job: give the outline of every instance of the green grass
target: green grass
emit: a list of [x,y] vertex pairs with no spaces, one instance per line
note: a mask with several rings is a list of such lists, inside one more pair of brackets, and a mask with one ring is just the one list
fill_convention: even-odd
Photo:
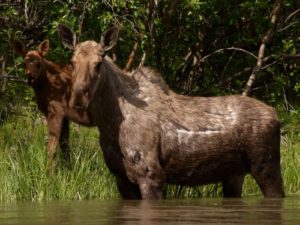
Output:
[[[47,138],[47,127],[43,118],[39,113],[35,113],[24,110],[22,116],[18,114],[8,116],[5,120],[0,123],[0,202],[10,202],[27,200],[32,201],[66,200],[69,199],[91,199],[95,198],[100,199],[119,198],[114,178],[108,170],[103,160],[102,152],[99,147],[98,132],[96,128],[88,128],[73,124],[71,127],[71,169],[65,168],[61,160],[61,154],[57,156],[57,167],[55,177],[51,177],[48,172],[46,148]],[[282,137],[281,156],[282,172],[284,179],[285,190],[287,195],[300,195],[300,134],[294,130],[289,131],[285,131]],[[171,198],[178,197],[212,197],[221,196],[222,192],[222,188],[220,184],[192,187],[167,186],[165,190],[167,197]],[[247,175],[243,189],[243,196],[261,195],[259,188],[251,177]]]
[[34,117],[26,116],[14,116],[8,118],[4,123],[0,124],[0,202],[7,202],[23,200],[37,201],[63,199],[84,199],[99,198],[103,199],[119,197],[115,184],[114,178],[109,172],[103,161],[102,153],[99,147],[98,132],[95,128],[86,128],[72,123],[71,134],[71,169],[67,169],[63,164],[61,156],[58,151],[57,159],[56,174],[53,178],[48,173],[48,166],[46,150],[47,136],[47,127],[42,117],[38,116]]

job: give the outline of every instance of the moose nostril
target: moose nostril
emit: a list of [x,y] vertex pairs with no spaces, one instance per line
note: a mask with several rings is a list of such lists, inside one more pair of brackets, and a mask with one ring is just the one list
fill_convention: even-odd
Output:
[[86,88],[80,87],[81,88],[76,88],[75,90],[77,95],[82,95],[88,90]]
[[75,92],[77,96],[83,95],[81,94],[83,93],[82,89],[76,89]]
[[75,107],[77,110],[82,110],[83,108],[83,106],[79,103],[77,101],[77,105],[76,103]]
[[71,108],[75,108],[77,110],[82,110],[83,109],[83,105],[77,100],[73,98],[73,99],[70,100],[69,105]]

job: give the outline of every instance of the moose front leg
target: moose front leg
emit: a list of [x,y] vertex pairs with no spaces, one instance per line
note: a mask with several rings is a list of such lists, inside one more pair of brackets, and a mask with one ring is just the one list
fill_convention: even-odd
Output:
[[125,177],[116,176],[117,186],[120,193],[123,199],[141,199],[141,194],[138,185],[134,184]]
[[139,185],[142,196],[142,199],[150,200],[155,199],[162,199],[163,197],[163,183],[161,180],[155,179],[144,178],[139,181]]
[[48,128],[48,141],[47,150],[49,163],[50,173],[53,176],[55,173],[55,169],[56,161],[55,163],[56,150],[61,134],[62,125],[63,117],[57,115],[51,114],[49,114],[47,118]]
[[165,175],[163,171],[158,164],[158,162],[155,163],[147,166],[146,167],[144,176],[140,177],[138,181],[140,190],[142,197],[142,199],[149,199],[147,200],[154,199],[162,199],[163,197],[163,187],[165,183]]
[[131,154],[131,157],[127,159],[126,169],[127,175],[129,179],[133,182],[137,183],[140,190],[141,195],[142,199],[148,199],[146,200],[155,199],[163,199],[163,187],[165,183],[166,177],[164,172],[162,168],[160,167],[159,160],[154,157],[155,154],[152,154],[148,152],[146,157],[145,151],[144,153],[140,153],[139,151],[133,151],[130,153],[135,152],[135,154]]

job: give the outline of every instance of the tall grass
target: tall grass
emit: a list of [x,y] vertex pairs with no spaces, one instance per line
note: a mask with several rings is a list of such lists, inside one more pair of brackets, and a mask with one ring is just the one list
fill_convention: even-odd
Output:
[[42,117],[38,116],[34,117],[30,116],[14,116],[7,119],[4,123],[0,124],[0,202],[5,202],[23,200],[37,201],[46,200],[64,199],[117,198],[118,194],[114,179],[103,162],[103,158],[102,153],[99,147],[98,132],[95,128],[87,128],[72,124],[71,133],[71,168],[66,168],[62,162],[60,152],[58,152],[57,159],[56,173],[54,177],[50,176],[48,172],[48,166],[46,150],[47,136],[47,127]]
[[[8,116],[5,120],[0,123],[0,202],[8,202],[24,200],[37,201],[64,199],[86,199],[97,198],[101,199],[114,198],[120,198],[115,184],[115,180],[108,170],[103,159],[102,153],[99,147],[98,132],[95,128],[87,128],[74,124],[71,127],[71,168],[67,169],[64,165],[58,152],[57,159],[56,174],[53,178],[48,174],[46,149],[47,137],[47,127],[43,118],[39,113],[33,113],[29,111],[21,116],[19,115]],[[300,138],[298,133],[292,132],[286,132],[282,139],[281,153],[282,157],[281,161],[285,190],[287,195],[300,195]],[[220,184],[194,187],[167,186],[165,190],[167,197],[200,197],[221,196],[222,192],[222,188]],[[257,185],[251,177],[247,175],[243,189],[243,196],[256,195],[262,195]]]

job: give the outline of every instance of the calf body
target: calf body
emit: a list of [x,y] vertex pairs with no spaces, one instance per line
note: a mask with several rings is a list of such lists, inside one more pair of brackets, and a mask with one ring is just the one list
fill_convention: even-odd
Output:
[[[170,90],[164,82],[159,74],[149,68],[140,68],[131,77],[123,73],[109,58],[104,56],[103,52],[108,49],[106,45],[113,31],[109,30],[103,36],[100,44],[93,41],[88,41],[75,45],[72,60],[74,64],[73,77],[74,81],[70,105],[86,108],[101,133],[100,143],[108,168],[115,174],[121,195],[125,198],[133,198],[154,199],[162,197],[162,190],[165,183],[185,185],[196,185],[222,182],[224,197],[241,197],[243,178],[248,172],[253,176],[266,197],[284,197],[280,166],[280,125],[274,109],[254,99],[242,96],[202,97],[190,97],[178,95]],[[61,32],[68,28],[62,27]],[[73,33],[69,29],[67,34]],[[75,43],[71,39],[68,43]]]
[[82,110],[76,110],[69,107],[68,104],[71,94],[71,67],[68,65],[60,65],[47,60],[44,57],[49,48],[49,42],[46,40],[39,45],[38,50],[27,51],[22,43],[15,41],[15,48],[24,58],[24,66],[25,75],[28,80],[28,84],[33,87],[38,108],[45,115],[47,120],[49,140],[48,141],[47,149],[50,162],[51,172],[53,175],[55,164],[54,159],[58,143],[62,151],[65,162],[69,163],[70,154],[69,143],[69,119],[83,125],[90,126],[91,124],[90,120],[86,111]]

